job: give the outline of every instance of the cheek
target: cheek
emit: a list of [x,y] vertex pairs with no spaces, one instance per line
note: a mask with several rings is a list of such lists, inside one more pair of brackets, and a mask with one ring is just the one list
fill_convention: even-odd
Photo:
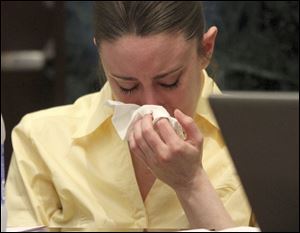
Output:
[[177,99],[177,108],[178,108],[186,114],[189,115],[192,113],[192,108],[191,110],[193,100],[193,96],[191,92],[190,87],[189,89],[187,85],[176,97]]
[[174,96],[174,100],[176,100],[177,109],[178,108],[184,112],[186,114],[192,117],[193,117],[196,109],[200,92],[201,86],[200,76],[193,76],[196,78],[187,80],[186,81]]
[[108,81],[110,85],[112,92],[113,98],[118,101],[125,102],[126,102],[127,97],[128,96],[123,94],[125,93],[122,93],[117,83],[112,79],[108,78]]
[[113,97],[118,100],[119,94],[119,90],[117,89],[118,87],[116,83],[115,85],[115,82],[108,78],[109,79],[107,79],[111,88]]
[[189,96],[187,95],[188,91],[187,87],[185,87],[182,85],[180,85],[177,89],[166,91],[160,95],[162,101],[161,101],[163,106],[167,109],[171,116],[172,115],[173,116],[175,109],[179,109],[185,112],[188,110],[189,102]]

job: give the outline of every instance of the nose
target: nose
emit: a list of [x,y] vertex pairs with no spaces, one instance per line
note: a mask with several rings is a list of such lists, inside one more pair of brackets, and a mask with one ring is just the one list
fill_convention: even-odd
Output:
[[141,100],[139,101],[143,104],[141,105],[160,105],[160,102],[159,97],[153,90],[149,90],[143,93],[145,94],[143,95]]

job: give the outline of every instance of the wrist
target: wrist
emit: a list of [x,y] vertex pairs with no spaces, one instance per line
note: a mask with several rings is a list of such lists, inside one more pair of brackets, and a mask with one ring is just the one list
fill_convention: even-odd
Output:
[[208,182],[210,182],[206,173],[202,168],[199,168],[195,173],[195,174],[191,180],[183,185],[179,186],[175,188],[174,189],[178,197],[182,197],[182,198],[191,196],[193,193],[197,193],[201,192],[201,188],[202,189],[206,186]]
[[231,217],[226,210],[222,202],[214,188],[211,183],[205,171],[201,169],[194,178],[193,182],[183,187],[179,188],[175,190],[178,198],[185,212],[190,224],[190,228],[222,229],[227,228],[235,226],[235,225]]

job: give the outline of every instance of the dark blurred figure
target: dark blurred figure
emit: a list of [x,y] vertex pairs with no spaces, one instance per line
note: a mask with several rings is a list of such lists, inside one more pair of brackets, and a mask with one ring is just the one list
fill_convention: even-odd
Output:
[[249,2],[245,1],[233,2],[209,2],[207,1],[203,3],[206,7],[206,15],[208,24],[217,25],[219,29],[218,39],[216,43],[214,63],[210,66],[212,74],[210,75],[215,78],[222,89],[245,90],[299,90],[299,1],[261,1]]

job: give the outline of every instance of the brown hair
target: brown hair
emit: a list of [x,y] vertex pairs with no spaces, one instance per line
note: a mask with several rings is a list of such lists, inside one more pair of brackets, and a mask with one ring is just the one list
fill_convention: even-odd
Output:
[[95,37],[98,48],[102,40],[113,41],[126,34],[134,34],[138,36],[144,36],[153,35],[165,32],[169,33],[174,32],[183,32],[187,40],[194,38],[201,40],[204,32],[205,22],[202,10],[202,6],[201,2],[191,1],[118,1],[96,1],[94,9],[94,17]]

